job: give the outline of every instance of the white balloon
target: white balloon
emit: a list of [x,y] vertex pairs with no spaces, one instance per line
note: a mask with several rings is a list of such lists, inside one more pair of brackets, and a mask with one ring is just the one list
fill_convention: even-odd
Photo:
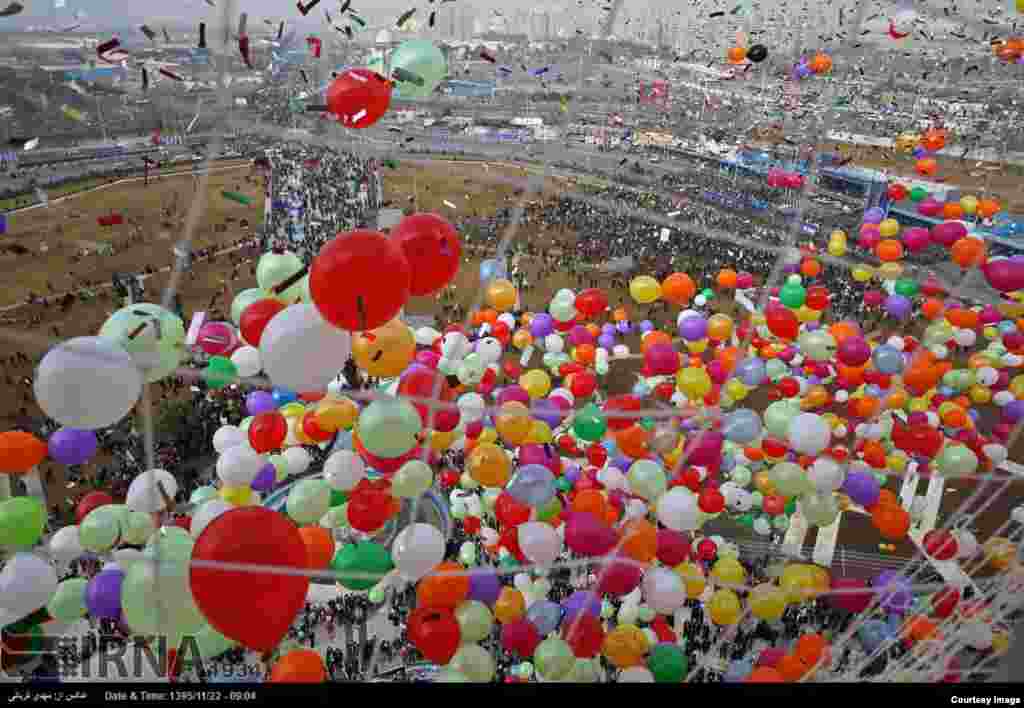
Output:
[[244,345],[235,350],[231,356],[231,361],[236,367],[239,377],[243,378],[247,378],[255,376],[261,371],[262,367],[259,349],[248,345]]
[[159,488],[161,486],[168,497],[173,500],[178,490],[178,485],[174,477],[168,471],[161,469],[153,469],[142,473],[135,477],[131,483],[128,490],[125,503],[131,510],[152,513],[162,511],[167,507]]
[[660,497],[657,503],[657,517],[662,524],[671,529],[678,531],[691,531],[696,530],[699,524],[699,510],[696,496],[688,489],[684,487],[674,487]]
[[808,476],[818,493],[827,493],[838,490],[843,484],[845,477],[843,469],[835,460],[825,457],[817,458],[810,468]]
[[772,529],[771,524],[766,517],[758,517],[753,524],[753,529],[758,535],[765,536],[769,535]]
[[1024,524],[1024,505],[1022,505],[1014,508],[1011,513],[1010,519],[1018,524]]
[[142,393],[143,377],[132,358],[116,341],[98,337],[77,337],[56,346],[45,355],[37,370],[33,387],[37,403],[47,416],[67,427],[92,430],[112,425],[124,418],[138,401]]
[[628,346],[624,344],[617,344],[613,346],[612,353],[614,358],[623,358],[629,356],[630,350]]
[[245,443],[226,449],[218,458],[216,464],[216,472],[218,477],[225,485],[234,486],[245,486],[250,485],[260,472],[266,463],[265,459]]
[[396,537],[391,552],[393,562],[399,573],[405,580],[418,581],[444,560],[446,542],[440,531],[431,524],[415,523],[403,529]]
[[81,556],[84,552],[79,540],[79,527],[76,525],[70,525],[60,528],[51,538],[49,544],[49,550],[52,558],[59,562],[68,562],[76,559]]
[[544,346],[546,350],[551,353],[561,353],[564,349],[564,340],[559,334],[548,334],[544,340]]
[[344,492],[351,491],[366,474],[365,464],[360,456],[350,450],[340,450],[330,455],[324,463],[324,478],[333,489]]
[[458,398],[456,404],[460,414],[460,422],[471,423],[482,420],[486,411],[486,402],[480,394],[474,392],[470,392],[462,395]]
[[1014,395],[1009,391],[998,391],[993,397],[993,402],[998,406],[1002,407],[1007,405],[1014,400],[1016,400]]
[[197,539],[204,529],[214,520],[222,514],[234,508],[233,505],[219,498],[213,498],[203,503],[193,512],[190,527],[190,533],[193,539]]
[[620,683],[655,683],[655,679],[652,673],[648,668],[641,666],[631,666],[621,671],[618,681]]
[[1006,447],[1000,444],[992,443],[983,446],[982,449],[983,452],[995,466],[998,466],[1005,462],[1008,456],[1008,452]]
[[533,563],[544,566],[550,565],[557,560],[561,551],[561,542],[554,528],[549,524],[542,522],[526,522],[518,526],[517,530],[519,546],[526,558]]
[[287,307],[272,318],[265,328],[260,340],[260,352],[264,370],[274,385],[299,393],[323,391],[336,376],[351,352],[351,336],[349,332],[332,326],[323,319],[314,305],[299,304]]
[[791,446],[796,452],[809,455],[816,455],[828,446],[831,438],[831,429],[828,423],[821,416],[811,413],[801,413],[793,418],[790,422],[787,436]]
[[421,327],[415,331],[414,337],[417,344],[421,346],[432,346],[434,342],[442,336],[441,333],[434,329],[429,327]]
[[597,472],[597,481],[601,484],[608,490],[623,489],[627,488],[627,479],[621,470],[615,467],[605,467]]
[[976,537],[970,530],[962,529],[956,532],[955,536],[957,540],[957,558],[965,560],[970,559],[977,555],[979,551],[979,545]]
[[670,614],[683,605],[687,598],[687,592],[679,574],[665,568],[650,568],[645,574],[643,582],[643,594],[647,604],[658,614]]
[[0,608],[13,615],[10,621],[14,621],[25,616],[46,605],[57,589],[58,580],[56,571],[53,565],[39,556],[28,552],[18,552],[8,559],[0,574]]
[[977,339],[977,335],[973,330],[967,329],[959,329],[954,332],[954,339],[958,345],[965,347],[973,346]]
[[224,425],[217,429],[213,437],[213,444],[215,451],[219,454],[224,453],[227,449],[247,442],[247,434],[236,426],[230,425]]
[[301,475],[307,470],[312,461],[311,455],[307,450],[300,446],[297,446],[284,449],[283,456],[287,463],[288,475]]

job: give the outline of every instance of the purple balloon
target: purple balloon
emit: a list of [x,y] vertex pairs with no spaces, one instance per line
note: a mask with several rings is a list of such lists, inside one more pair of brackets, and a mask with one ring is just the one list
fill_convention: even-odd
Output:
[[613,334],[602,333],[598,338],[597,342],[599,346],[607,350],[611,350],[615,345],[616,342]]
[[251,487],[255,492],[264,493],[272,490],[276,480],[276,469],[274,465],[268,462],[262,467],[260,471],[251,483]]
[[548,445],[531,443],[520,446],[519,453],[518,463],[520,467],[531,465],[539,465],[545,467],[554,474],[558,474],[562,469],[561,458],[554,445]]
[[277,406],[273,395],[268,391],[257,390],[249,393],[246,397],[246,409],[249,415],[254,416],[262,413],[276,410]]
[[623,320],[616,324],[616,328],[619,333],[624,335],[628,334],[632,331],[632,327],[631,323],[627,320]]
[[678,329],[681,337],[689,341],[698,341],[706,337],[708,326],[708,322],[703,316],[697,315],[690,315],[683,319],[679,324]]
[[852,470],[847,474],[843,486],[844,492],[857,504],[865,508],[870,508],[877,502],[880,495],[880,486],[876,478],[870,473],[860,470]]
[[548,313],[539,313],[534,316],[530,325],[530,333],[535,338],[544,337],[554,332],[555,327],[554,320]]
[[886,298],[884,307],[887,313],[893,317],[901,320],[906,319],[910,316],[913,306],[911,300],[903,295],[893,294]]
[[555,428],[565,419],[566,415],[558,405],[549,399],[540,399],[533,404],[531,413],[532,417],[542,421],[550,427]]
[[602,603],[600,597],[595,593],[591,591],[576,591],[562,602],[562,606],[565,612],[563,623],[572,623],[579,614],[583,612],[597,618],[599,617]]
[[639,325],[639,329],[642,334],[652,331],[655,328],[652,322],[648,320],[643,320]]
[[610,323],[604,323],[601,328],[601,333],[614,337],[616,331],[615,326]]
[[70,428],[62,428],[48,438],[48,448],[49,456],[57,462],[66,465],[75,465],[85,463],[95,455],[98,445],[95,433],[90,430],[81,430]]
[[482,571],[474,571],[469,574],[470,582],[469,599],[478,601],[487,605],[492,606],[497,600],[501,592],[502,586],[501,581],[498,575],[492,572]]
[[885,217],[885,213],[884,210],[878,207],[872,207],[865,211],[863,218],[863,223],[872,224],[880,224]]
[[1001,409],[1003,420],[1010,423],[1018,423],[1024,416],[1024,401],[1017,399],[1011,401]]
[[513,384],[505,387],[501,390],[497,398],[497,402],[499,406],[509,402],[519,402],[530,407],[530,397],[526,390],[517,384]]
[[101,572],[90,580],[86,588],[85,603],[90,615],[96,618],[119,619],[121,615],[121,589],[125,574],[119,569],[108,569]]

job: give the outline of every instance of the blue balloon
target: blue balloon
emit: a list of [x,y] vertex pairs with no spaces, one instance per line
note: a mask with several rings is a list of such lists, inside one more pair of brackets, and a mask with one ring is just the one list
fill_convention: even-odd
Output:
[[743,444],[751,442],[761,436],[762,426],[760,416],[752,410],[743,408],[726,415],[721,432],[727,440]]
[[556,603],[549,600],[541,600],[532,604],[527,611],[527,620],[534,626],[541,637],[545,636],[556,630],[561,622],[565,611],[561,606]]
[[519,502],[531,507],[538,508],[543,506],[556,496],[555,478],[553,474],[546,466],[535,464],[528,464],[519,468],[507,487],[506,491]]
[[480,277],[481,281],[485,282],[495,278],[503,278],[507,276],[507,267],[504,259],[487,259],[482,262],[480,266]]
[[297,400],[298,396],[293,392],[283,389],[275,388],[272,392],[273,398],[278,407]]
[[741,360],[736,367],[736,375],[744,385],[753,387],[759,385],[766,377],[766,367],[764,361],[757,357],[752,357]]
[[875,367],[879,372],[887,375],[898,374],[904,369],[904,360],[903,353],[899,350],[892,346],[887,344],[883,344],[875,348],[872,354],[872,359]]

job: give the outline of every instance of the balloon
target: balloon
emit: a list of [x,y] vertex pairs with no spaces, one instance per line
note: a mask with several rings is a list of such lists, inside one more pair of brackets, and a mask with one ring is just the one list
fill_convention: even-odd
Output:
[[312,649],[295,649],[283,655],[276,661],[271,669],[270,678],[270,683],[321,683],[327,680],[328,676],[323,660],[318,652]]
[[386,458],[397,458],[413,449],[417,443],[417,436],[423,427],[419,412],[405,399],[380,398],[370,403],[360,414],[357,428],[360,441],[371,454]]
[[550,565],[557,560],[561,549],[561,543],[555,530],[550,524],[542,522],[528,522],[517,526],[518,540],[519,546],[523,553],[530,562],[540,565]]
[[412,271],[410,291],[413,296],[425,296],[435,293],[450,283],[457,273],[461,257],[461,246],[458,233],[451,224],[437,214],[419,213],[405,217],[390,233],[390,237],[404,253]]
[[[309,580],[306,576],[277,574],[272,572],[242,572],[192,564],[190,571],[190,583],[195,602],[213,628],[253,650],[268,651],[274,648],[287,631],[296,615],[306,601]],[[226,512],[209,524],[196,541],[192,553],[192,560],[240,564],[252,564],[303,569],[307,567],[308,559],[306,548],[296,527],[280,514],[261,507],[245,507]]]
[[[390,56],[391,77],[395,84],[397,95],[404,100],[416,100],[430,97],[448,72],[448,64],[440,49],[429,40],[417,39],[402,42]],[[414,79],[404,80],[402,76],[418,77]]]
[[0,608],[11,618],[22,618],[45,606],[58,588],[57,574],[52,564],[37,555],[26,552],[18,552],[10,556],[0,572]]
[[374,377],[394,377],[402,373],[413,359],[416,349],[416,343],[411,329],[399,319],[394,319],[380,327],[360,334],[355,337],[352,346],[352,351],[356,365]]
[[30,433],[22,431],[5,431],[0,433],[0,473],[15,475],[28,473],[45,459],[49,451],[48,445]]
[[326,92],[326,102],[329,113],[339,117],[341,123],[346,127],[360,129],[372,126],[385,114],[389,106],[391,97],[391,84],[379,74],[367,69],[358,68],[347,70],[335,78]]
[[126,506],[133,511],[152,513],[164,510],[168,505],[164,495],[173,502],[178,490],[178,485],[174,476],[164,469],[151,469],[136,476],[129,486],[125,501]]
[[648,304],[655,301],[661,297],[661,286],[656,279],[649,276],[637,276],[629,283],[629,291],[634,300],[641,304]]
[[56,346],[45,355],[36,372],[34,383],[35,399],[45,414],[64,426],[81,429],[92,430],[112,425],[126,416],[141,396],[143,377],[129,353],[112,341],[99,337],[77,337]]
[[274,385],[294,391],[303,392],[323,391],[338,374],[340,366],[348,357],[351,350],[351,337],[348,332],[338,329],[324,321],[314,306],[302,304],[288,307],[273,317],[267,325],[260,341],[260,352],[263,368]]
[[310,291],[314,304],[324,319],[336,327],[351,331],[366,330],[378,327],[394,318],[405,304],[410,294],[411,270],[402,249],[387,237],[377,232],[365,230],[358,230],[341,234],[321,248],[313,263],[310,274]]
[[445,540],[440,531],[430,524],[416,523],[405,527],[397,536],[392,547],[391,556],[394,565],[405,580],[416,582],[444,560],[445,548]]
[[47,521],[47,513],[41,501],[34,497],[25,496],[8,499],[0,503],[0,545],[30,548],[40,540]]
[[155,382],[173,373],[180,364],[184,350],[185,334],[184,324],[179,317],[160,306],[146,303],[141,303],[120,309],[109,317],[100,329],[99,336],[117,343],[130,355],[148,382]]
[[379,544],[367,541],[350,544],[338,549],[330,567],[338,574],[338,582],[342,587],[352,590],[367,590],[381,581],[395,566],[386,549]]
[[270,321],[287,307],[281,302],[274,299],[264,299],[249,305],[242,313],[240,321],[240,331],[245,342],[254,347],[260,347],[261,338]]

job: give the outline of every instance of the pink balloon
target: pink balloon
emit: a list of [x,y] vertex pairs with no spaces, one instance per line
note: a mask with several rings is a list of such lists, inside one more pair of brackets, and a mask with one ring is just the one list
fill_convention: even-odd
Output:
[[1001,292],[1012,292],[1017,290],[1024,289],[1024,262],[1013,260],[1004,259],[1000,260],[990,260],[980,267],[990,285],[995,289]]
[[919,213],[926,216],[933,217],[941,213],[943,204],[932,198],[930,196],[919,203],[917,209]]
[[645,365],[652,371],[653,375],[670,375],[675,373],[680,367],[680,356],[673,348],[671,344],[663,343],[649,347],[644,354]]
[[688,443],[684,452],[684,459],[691,465],[705,467],[711,466],[720,460],[724,437],[721,433],[713,431],[696,434]]
[[238,347],[239,341],[234,329],[231,325],[225,322],[208,322],[200,328],[196,344],[207,354],[211,356],[220,356]]
[[614,548],[618,542],[618,535],[615,530],[605,524],[590,513],[582,512],[571,512],[566,515],[565,545],[573,552],[586,556],[597,556],[606,554]]
[[967,229],[961,222],[949,221],[934,226],[931,231],[931,237],[933,241],[946,247],[950,247],[959,239],[967,235]]
[[930,243],[931,239],[928,229],[920,227],[913,227],[903,232],[902,237],[903,242],[909,251],[914,252],[918,252],[927,248]]
[[757,666],[762,667],[774,668],[786,654],[785,649],[778,647],[769,647],[761,651],[758,657]]
[[866,592],[845,592],[829,595],[828,599],[830,603],[839,609],[855,614],[863,611],[871,604],[873,597],[865,581],[854,578],[839,578],[832,581],[832,590],[842,590],[846,591],[862,589]]
[[440,360],[440,356],[435,352],[431,350],[424,349],[419,351],[415,356],[415,361],[432,369],[436,370]]

